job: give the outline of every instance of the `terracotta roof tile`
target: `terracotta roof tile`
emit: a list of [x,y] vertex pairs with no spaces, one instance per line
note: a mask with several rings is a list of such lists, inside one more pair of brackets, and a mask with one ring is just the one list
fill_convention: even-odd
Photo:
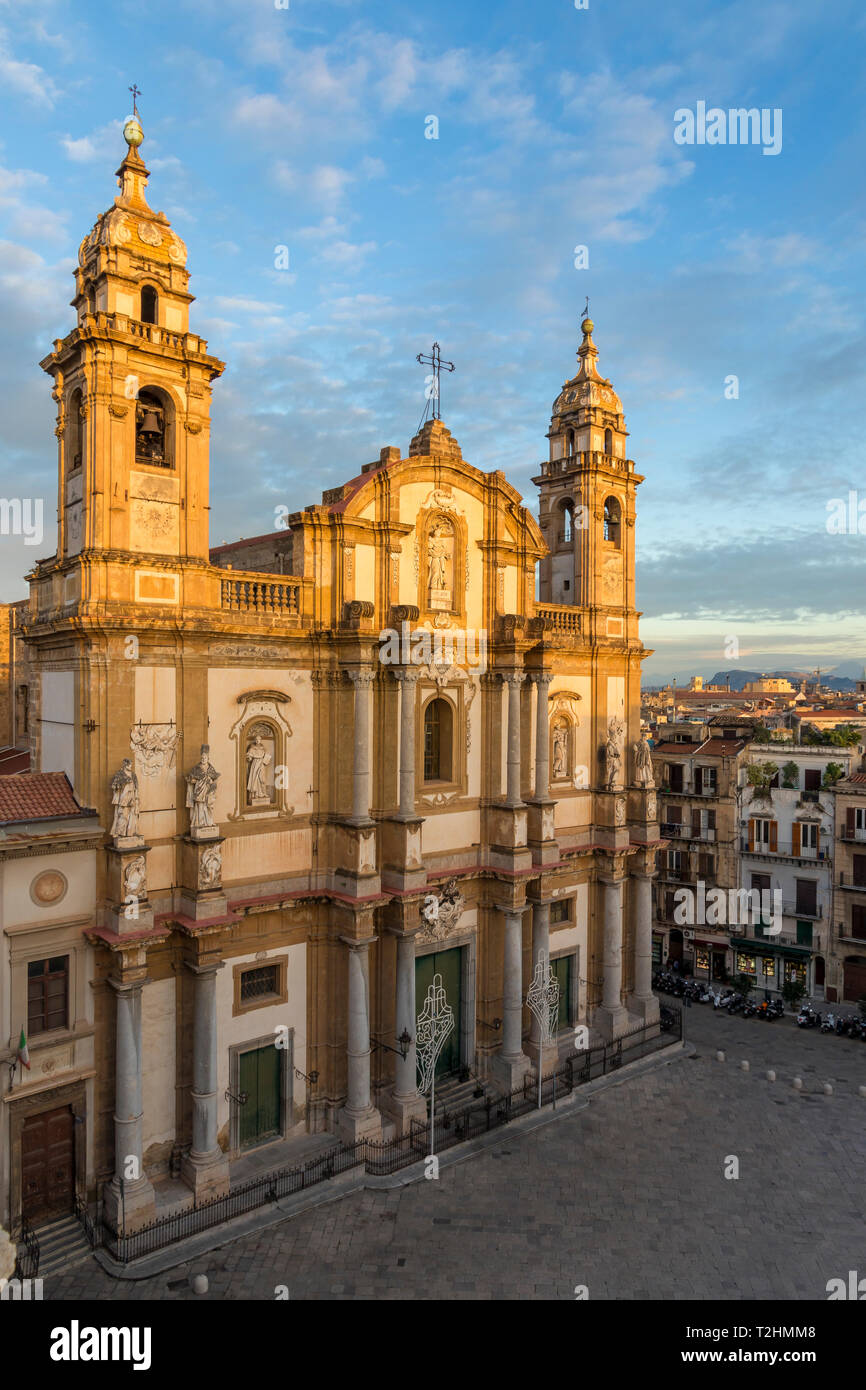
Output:
[[0,825],[10,824],[67,817],[96,816],[96,811],[82,808],[76,798],[66,774],[62,772],[36,773],[25,772],[15,775],[0,775]]

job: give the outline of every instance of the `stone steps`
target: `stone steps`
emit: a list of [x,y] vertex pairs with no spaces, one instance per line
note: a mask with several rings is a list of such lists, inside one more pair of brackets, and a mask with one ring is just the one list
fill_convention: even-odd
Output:
[[62,1272],[90,1254],[91,1248],[81,1224],[74,1216],[69,1215],[33,1228],[39,1244],[39,1258],[38,1277],[43,1278]]

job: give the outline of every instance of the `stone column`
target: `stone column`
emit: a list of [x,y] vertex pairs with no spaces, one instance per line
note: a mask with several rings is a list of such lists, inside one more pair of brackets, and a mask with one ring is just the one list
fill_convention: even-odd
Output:
[[415,819],[416,772],[415,763],[416,752],[415,729],[416,687],[420,672],[416,668],[404,668],[393,673],[400,685],[400,761],[399,784],[399,815],[405,819]]
[[369,820],[370,788],[370,725],[371,691],[374,674],[371,670],[364,668],[347,672],[355,687],[353,731],[353,789],[352,820],[363,824]]
[[603,879],[604,897],[603,997],[601,1006],[596,1010],[594,1024],[606,1039],[611,1040],[625,1031],[628,1020],[628,1012],[621,1002],[622,970],[622,942],[623,932],[622,909],[622,880]]
[[115,1093],[114,1119],[115,1133],[115,1174],[105,1196],[110,1218],[119,1231],[129,1230],[153,1218],[155,1211],[153,1187],[144,1174],[142,1151],[142,1064],[141,1001],[143,980],[126,981],[111,979],[110,983],[116,994]]
[[521,763],[520,692],[526,673],[514,671],[502,674],[503,682],[508,686],[507,770],[506,806],[517,807],[522,806],[521,791]]
[[655,1022],[659,1016],[659,1002],[652,990],[652,877],[650,873],[632,874],[631,880],[633,904],[634,942],[634,989],[629,998],[629,1010],[648,1023]]
[[192,1146],[182,1165],[182,1177],[198,1196],[219,1196],[229,1189],[229,1160],[218,1145],[217,1078],[217,1043],[216,972],[223,967],[224,961],[201,964],[186,963],[194,976],[193,1081],[193,1125]]
[[503,964],[503,1024],[501,1050],[493,1059],[492,1068],[501,1081],[510,1089],[517,1087],[529,1068],[530,1062],[522,1049],[523,980],[522,975],[522,910],[501,909],[505,918]]
[[411,1039],[405,1059],[395,1055],[395,1083],[388,1109],[398,1119],[401,1133],[407,1131],[412,1115],[423,1119],[426,1109],[424,1097],[417,1090],[417,1054],[416,1050],[417,1014],[415,979],[415,953],[414,934],[406,935],[396,934],[396,991],[395,1030],[398,1039],[406,1030]]
[[538,801],[546,801],[549,796],[549,718],[548,691],[552,678],[552,672],[533,672],[531,678],[536,687],[536,737],[534,798]]
[[370,1058],[369,955],[370,939],[361,942],[344,938],[349,949],[348,960],[347,1091],[347,1099],[340,1116],[341,1131],[350,1141],[371,1136],[382,1128],[378,1112],[371,1103]]

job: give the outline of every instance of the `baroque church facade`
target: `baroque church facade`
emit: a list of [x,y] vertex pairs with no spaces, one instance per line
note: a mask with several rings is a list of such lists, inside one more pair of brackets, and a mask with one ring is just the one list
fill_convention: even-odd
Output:
[[[539,522],[501,472],[473,466],[441,419],[427,420],[404,452],[390,446],[349,481],[289,517],[286,531],[209,549],[209,400],[224,365],[189,326],[187,248],[147,200],[140,125],[130,121],[116,200],[81,243],[74,302],[78,323],[40,364],[53,379],[59,456],[58,553],[34,566],[24,630],[31,666],[32,767],[40,774],[66,772],[79,805],[99,817],[81,831],[92,878],[93,910],[70,927],[59,904],[49,914],[78,965],[77,1001],[66,1028],[87,1038],[46,1080],[23,1079],[20,1092],[62,1110],[65,1088],[75,1095],[77,1187],[90,1198],[103,1183],[106,1210],[129,1227],[154,1217],[159,1182],[170,1177],[200,1198],[227,1191],[232,1163],[252,1147],[325,1131],[349,1140],[402,1133],[426,1111],[416,1068],[417,1019],[434,976],[444,988],[456,1022],[436,1074],[509,1090],[540,1065],[547,1071],[581,1024],[607,1040],[658,1017],[651,986],[651,881],[659,838],[651,767],[639,726],[641,648],[634,581],[636,473],[618,395],[599,373],[591,321],[584,319],[577,369],[553,405],[548,458],[538,468]],[[540,954],[560,983],[557,1043],[541,1045],[524,1000]],[[20,1027],[27,1004],[12,993],[10,1031]]]

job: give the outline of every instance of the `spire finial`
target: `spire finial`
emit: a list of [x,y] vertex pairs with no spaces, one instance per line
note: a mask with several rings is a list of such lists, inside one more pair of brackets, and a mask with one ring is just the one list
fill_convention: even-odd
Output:
[[141,90],[137,87],[135,83],[127,89],[133,94],[133,114],[136,119],[138,118],[137,103],[137,96],[141,94]]
[[137,96],[142,94],[136,83],[128,88],[133,96],[133,115],[126,120],[123,129],[123,136],[131,151],[137,151],[144,138],[143,131],[140,121],[137,106]]

